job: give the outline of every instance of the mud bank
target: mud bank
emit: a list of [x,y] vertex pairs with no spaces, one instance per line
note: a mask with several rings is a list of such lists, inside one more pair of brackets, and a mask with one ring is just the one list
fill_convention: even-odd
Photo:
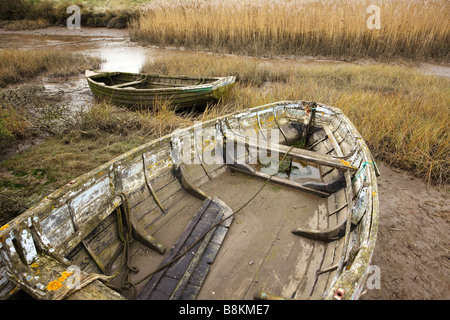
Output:
[[379,231],[372,262],[372,264],[379,267],[380,275],[380,289],[367,289],[361,300],[401,300],[405,299],[426,300],[450,299],[450,237],[449,233],[450,225],[450,193],[448,187],[444,188],[430,187],[403,171],[387,167],[384,163],[379,163],[381,175],[378,179],[380,210]]

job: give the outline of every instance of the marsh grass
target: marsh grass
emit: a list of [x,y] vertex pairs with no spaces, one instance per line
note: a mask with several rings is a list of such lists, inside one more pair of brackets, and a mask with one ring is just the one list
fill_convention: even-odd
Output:
[[28,30],[32,30],[46,28],[50,26],[51,25],[48,21],[48,20],[43,19],[40,18],[33,20],[26,19],[14,21],[9,21],[6,23],[2,23],[3,28],[6,30],[11,31]]
[[59,119],[65,108],[56,106],[55,101],[48,99],[44,93],[45,88],[41,86],[32,84],[27,84],[16,88],[0,90],[0,148],[4,148],[18,141],[38,136],[41,132],[54,132],[55,128],[55,124],[52,120]]
[[182,113],[177,111],[176,107],[170,105],[166,102],[158,102],[150,109],[130,110],[126,108],[120,107],[107,103],[98,103],[81,110],[74,115],[72,121],[68,123],[66,131],[75,131],[79,132],[83,135],[93,137],[100,136],[104,133],[121,136],[134,136],[158,138],[171,132],[177,128],[188,126],[193,123],[194,114],[186,112]]
[[[131,37],[138,41],[164,46],[179,46],[225,53],[245,54],[259,56],[290,55],[318,56],[351,59],[370,58],[383,59],[402,58],[418,60],[435,59],[448,61],[450,49],[450,3],[445,0],[418,0],[414,1],[402,0],[391,1],[371,0],[290,1],[272,0],[257,1],[245,0],[155,0],[148,3],[140,12],[140,17],[131,23]],[[381,9],[381,29],[369,29],[366,24],[372,12],[367,13],[367,8],[371,5],[378,5]]]
[[31,50],[9,49],[0,49],[0,88],[5,87],[9,84],[13,84],[29,80],[39,76],[44,75],[51,77],[65,77],[82,73],[87,69],[93,68],[94,69],[99,68],[100,64],[100,58],[95,58],[86,56],[80,53],[75,53],[67,51],[53,49]]
[[[0,53],[0,88],[19,83],[26,82],[41,76],[53,77],[62,81],[69,76],[81,74],[87,69],[100,67],[100,59],[54,49],[34,50],[2,49]],[[4,146],[4,140],[13,139],[21,139],[36,135],[43,129],[51,131],[50,124],[45,117],[51,115],[47,112],[51,107],[43,104],[49,102],[42,98],[43,88],[35,85],[24,85],[17,88],[13,87],[0,90],[0,146]]]

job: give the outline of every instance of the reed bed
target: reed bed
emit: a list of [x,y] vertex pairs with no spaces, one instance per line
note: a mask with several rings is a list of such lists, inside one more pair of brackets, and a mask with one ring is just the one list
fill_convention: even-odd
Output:
[[[0,225],[24,211],[55,190],[70,181],[119,155],[151,140],[169,133],[177,128],[188,126],[194,123],[194,115],[187,113],[181,114],[169,105],[161,103],[151,110],[132,111],[105,103],[96,103],[78,111],[74,114],[61,113],[58,119],[61,124],[57,131],[45,138],[43,142],[27,150],[0,162]],[[31,126],[35,127],[40,125],[40,119],[21,114],[21,120],[25,121]],[[2,140],[0,135],[0,149]],[[15,108],[10,109],[13,113]]]
[[345,63],[329,65],[325,63],[298,63],[293,60],[261,59],[193,53],[172,54],[147,62],[141,69],[146,72],[162,72],[173,75],[181,75],[185,74],[211,76],[236,75],[240,80],[231,93],[220,103],[207,109],[202,116],[203,121],[220,115],[280,100],[313,100],[338,107],[352,120],[369,146],[375,157],[393,166],[408,170],[425,181],[440,184],[448,184],[450,176],[450,141],[449,132],[450,114],[449,110],[450,100],[449,79],[421,74],[409,68],[384,64],[358,65]]
[[7,85],[29,80],[41,75],[46,75],[50,77],[65,77],[82,73],[87,69],[92,68],[99,68],[100,64],[100,58],[94,58],[86,56],[82,54],[53,49],[34,50],[6,49],[0,50],[0,87],[6,87]]
[[[139,18],[131,23],[131,36],[133,40],[164,46],[180,46],[217,52],[245,54],[259,56],[292,55],[316,56],[351,59],[366,58],[386,59],[401,58],[420,60],[432,59],[449,61],[450,47],[450,3],[446,0],[398,0],[392,1],[370,0],[288,1],[272,0],[257,1],[245,0],[153,0],[141,9]],[[366,21],[373,22],[371,15],[375,13],[367,10],[370,5],[377,5],[380,9],[380,29],[369,29]]]

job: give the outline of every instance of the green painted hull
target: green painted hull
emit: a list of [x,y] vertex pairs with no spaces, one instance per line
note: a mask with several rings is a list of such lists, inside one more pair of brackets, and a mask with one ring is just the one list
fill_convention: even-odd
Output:
[[205,105],[209,102],[217,101],[222,95],[232,87],[235,82],[235,77],[231,76],[227,77],[205,78],[183,77],[174,77],[145,74],[139,74],[119,72],[98,72],[86,71],[86,78],[90,88],[96,98],[116,104],[135,108],[152,106],[156,103],[167,103],[183,107],[189,107]]

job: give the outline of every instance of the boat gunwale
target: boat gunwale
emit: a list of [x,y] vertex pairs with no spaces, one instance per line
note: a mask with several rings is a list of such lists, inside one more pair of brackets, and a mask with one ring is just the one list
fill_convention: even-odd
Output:
[[[191,90],[200,89],[211,89],[213,90],[218,87],[224,86],[229,84],[233,84],[236,80],[236,76],[216,77],[199,77],[177,76],[167,76],[152,74],[137,73],[117,72],[103,72],[92,75],[87,75],[88,69],[86,72],[86,78],[89,83],[95,86],[99,86],[107,88],[113,91],[118,91],[146,93],[163,92],[183,92]],[[202,79],[209,80],[214,80],[213,82],[209,82],[204,84],[194,85],[189,85],[177,87],[170,87],[164,88],[138,89],[130,87],[120,88],[115,88],[104,83],[96,82],[92,78],[103,75],[105,74],[117,74],[140,75],[144,75],[161,78],[170,79],[193,80],[198,80]]]
[[[365,167],[368,169],[371,192],[370,196],[371,206],[370,219],[366,219],[366,224],[364,227],[365,234],[364,241],[360,246],[356,255],[349,269],[345,268],[333,284],[328,288],[328,292],[324,294],[324,299],[341,299],[343,298],[351,300],[358,299],[365,285],[372,259],[378,233],[379,211],[379,205],[376,167],[376,164],[365,141],[361,137],[358,130],[345,114],[338,109],[337,109],[349,128],[355,134],[356,132],[357,141],[360,145],[363,155],[363,159],[362,163],[371,163],[372,165]],[[343,296],[336,294],[339,292],[344,292]],[[364,216],[368,217],[368,212],[365,212]],[[345,291],[341,291],[342,287]],[[364,169],[360,168],[358,171]]]

